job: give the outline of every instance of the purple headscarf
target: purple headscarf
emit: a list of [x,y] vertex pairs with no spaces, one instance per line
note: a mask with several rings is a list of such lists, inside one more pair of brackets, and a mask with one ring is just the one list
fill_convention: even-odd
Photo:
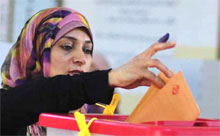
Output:
[[50,52],[53,45],[64,35],[75,28],[84,27],[92,41],[93,42],[91,31],[88,23],[86,19],[83,15],[76,11],[68,8],[58,7],[60,8],[52,8],[40,11],[29,19],[22,30],[22,31],[16,42],[12,47],[9,52],[2,66],[1,73],[2,78],[3,82],[2,83],[2,87],[6,89],[22,84],[27,80],[35,79],[39,77],[48,77],[50,73]]

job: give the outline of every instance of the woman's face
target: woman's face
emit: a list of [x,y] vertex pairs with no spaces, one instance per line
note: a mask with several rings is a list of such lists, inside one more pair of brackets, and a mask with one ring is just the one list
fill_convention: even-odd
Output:
[[82,72],[88,72],[90,68],[90,66],[92,62],[92,49],[93,45],[91,40],[87,33],[82,29],[78,28],[76,28],[71,31],[65,35],[59,40],[56,43],[52,48],[51,51],[50,77],[63,74],[66,75],[66,74],[73,75]]

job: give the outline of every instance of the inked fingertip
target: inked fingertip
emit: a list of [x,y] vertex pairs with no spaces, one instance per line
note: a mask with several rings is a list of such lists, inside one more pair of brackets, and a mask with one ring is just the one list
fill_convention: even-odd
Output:
[[169,38],[170,34],[169,36],[169,33],[167,33],[159,39],[158,42],[167,42]]

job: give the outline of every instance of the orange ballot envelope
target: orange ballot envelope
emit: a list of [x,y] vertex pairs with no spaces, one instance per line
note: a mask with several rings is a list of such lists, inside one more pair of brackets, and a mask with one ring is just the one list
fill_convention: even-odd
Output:
[[128,117],[126,121],[128,122],[137,123],[153,121],[171,121],[169,120],[176,121],[193,121],[197,119],[200,113],[199,108],[185,80],[181,71],[180,70],[177,74],[173,74],[172,78],[167,78],[164,74],[160,73],[159,76],[165,83],[164,87],[160,89],[156,87],[156,86],[152,84],[149,89],[143,97],[129,117]]

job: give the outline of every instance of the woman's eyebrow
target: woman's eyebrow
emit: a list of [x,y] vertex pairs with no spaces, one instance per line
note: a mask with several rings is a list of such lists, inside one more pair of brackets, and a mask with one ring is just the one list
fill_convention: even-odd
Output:
[[68,36],[63,36],[63,38],[66,38],[72,40],[78,40],[74,37]]
[[[76,41],[77,40],[79,40],[77,38],[69,36],[63,36],[63,38],[65,38]],[[88,43],[92,43],[92,41],[91,40],[87,40],[84,42]]]

